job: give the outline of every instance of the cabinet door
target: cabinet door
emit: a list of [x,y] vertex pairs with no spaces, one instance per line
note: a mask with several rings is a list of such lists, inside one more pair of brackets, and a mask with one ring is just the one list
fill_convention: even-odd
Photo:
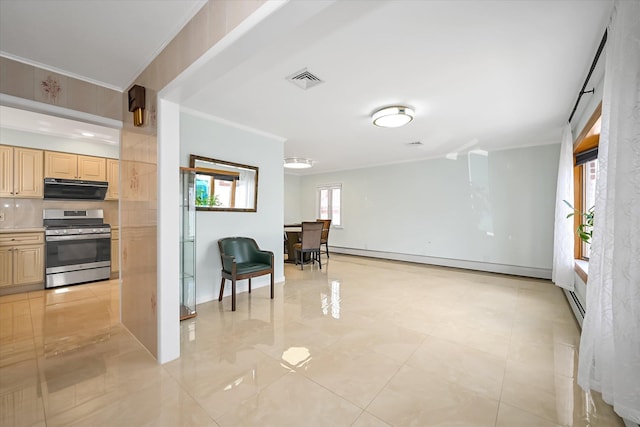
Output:
[[42,282],[44,278],[44,263],[43,261],[44,245],[30,245],[28,246],[21,246],[15,247],[14,254],[14,284],[16,285]]
[[119,197],[119,159],[106,159],[106,170],[108,185],[108,190],[105,199],[110,200],[117,200]]
[[0,146],[0,197],[8,197],[13,196],[13,147],[7,146]]
[[11,248],[0,247],[0,287],[12,285],[12,275],[13,267],[12,258],[13,252]]
[[77,168],[77,155],[73,154],[57,152],[45,151],[45,177],[49,178],[78,179]]
[[14,194],[18,197],[34,197],[43,198],[43,150],[14,147]]
[[106,163],[105,158],[78,155],[78,177],[83,180],[100,181],[106,181]]

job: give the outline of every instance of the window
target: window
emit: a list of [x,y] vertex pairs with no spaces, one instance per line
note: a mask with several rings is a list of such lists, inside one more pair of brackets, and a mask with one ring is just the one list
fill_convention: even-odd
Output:
[[[580,212],[589,212],[595,206],[595,199],[596,183],[598,171],[598,163],[597,159],[600,133],[600,107],[598,107],[575,142],[574,147],[574,207]],[[574,255],[576,259],[588,260],[590,255],[590,245],[581,240],[576,232],[574,247]],[[583,215],[574,215],[574,222],[575,230],[586,221]]]
[[341,215],[341,184],[333,185],[318,187],[318,213],[317,217],[320,219],[331,219],[334,226],[342,226]]
[[[582,165],[582,202],[583,210],[588,210],[594,207],[595,203],[596,180],[598,167],[598,163],[597,158]],[[582,250],[582,258],[588,259],[590,256],[590,245],[582,241],[581,240]]]

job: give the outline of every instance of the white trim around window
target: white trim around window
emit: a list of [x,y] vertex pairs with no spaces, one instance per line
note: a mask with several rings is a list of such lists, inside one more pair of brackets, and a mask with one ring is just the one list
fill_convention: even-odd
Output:
[[330,184],[330,185],[317,186],[317,196],[316,200],[317,204],[317,218],[322,219],[332,219],[331,227],[343,227],[342,196],[342,184]]

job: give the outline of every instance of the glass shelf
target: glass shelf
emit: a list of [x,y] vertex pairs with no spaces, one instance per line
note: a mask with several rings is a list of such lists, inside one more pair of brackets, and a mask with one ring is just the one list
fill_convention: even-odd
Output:
[[180,203],[180,316],[180,320],[196,317],[196,258],[195,254],[196,242],[195,236],[196,226],[195,193],[195,171],[188,168],[181,168]]

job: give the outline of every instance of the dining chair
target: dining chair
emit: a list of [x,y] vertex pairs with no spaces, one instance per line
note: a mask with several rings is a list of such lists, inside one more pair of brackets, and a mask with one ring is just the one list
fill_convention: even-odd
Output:
[[318,222],[322,222],[323,223],[323,227],[321,239],[321,245],[324,244],[325,246],[325,253],[327,254],[327,258],[329,258],[328,242],[329,230],[330,232],[331,219],[317,219]]
[[323,222],[302,222],[302,234],[301,241],[294,245],[296,261],[296,264],[300,263],[302,270],[305,262],[305,254],[309,254],[309,259],[312,264],[317,261],[321,270],[322,267],[320,257],[321,238],[323,227]]

